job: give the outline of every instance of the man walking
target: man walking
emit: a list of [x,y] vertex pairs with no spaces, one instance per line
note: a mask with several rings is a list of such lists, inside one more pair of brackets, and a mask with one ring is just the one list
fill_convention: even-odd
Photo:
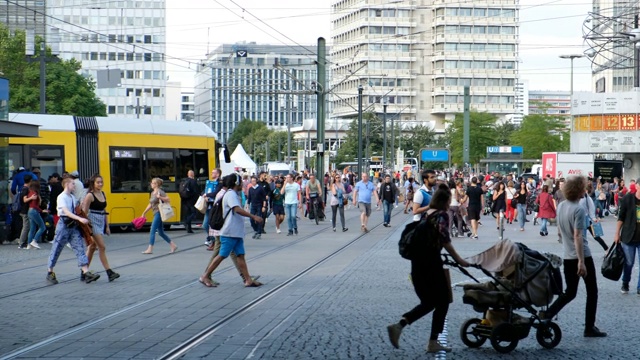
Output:
[[420,188],[415,194],[413,198],[413,207],[414,221],[420,221],[424,213],[429,209],[429,205],[433,192],[433,188],[436,184],[437,180],[437,176],[434,170],[428,169],[422,172],[421,176],[423,184]]
[[264,217],[263,213],[265,213],[268,205],[267,200],[266,194],[264,188],[258,184],[258,179],[254,175],[251,179],[251,183],[248,193],[247,201],[249,205],[250,209],[250,214],[257,216],[261,218],[260,223],[252,219],[251,221],[251,225],[254,231],[253,239],[260,239],[262,233],[263,221]]
[[471,228],[472,232],[468,235],[474,239],[478,239],[478,222],[480,219],[480,215],[483,208],[483,203],[484,199],[483,196],[485,192],[479,185],[478,187],[478,181],[477,177],[472,177],[470,186],[468,188],[466,194],[469,200],[467,208],[467,213],[471,224]]
[[606,333],[601,331],[595,326],[598,292],[595,266],[587,241],[583,236],[585,224],[585,210],[579,203],[585,193],[586,179],[581,176],[571,176],[566,180],[563,190],[566,200],[557,206],[557,224],[560,230],[564,252],[563,260],[566,291],[556,299],[546,312],[541,312],[540,317],[544,319],[551,319],[565,306],[573,300],[576,296],[580,278],[583,278],[586,288],[586,301],[584,337],[607,337]]
[[[628,193],[621,199],[619,199],[619,210],[616,231],[614,235],[614,241],[617,243],[622,242],[622,247],[624,251],[626,259],[622,278],[622,285],[621,292],[626,295],[629,291],[629,285],[631,277],[631,273],[634,266],[636,251],[640,260],[640,191],[633,193]],[[637,294],[640,295],[640,275],[637,286]]]
[[[268,175],[266,171],[261,171],[259,175],[259,180],[258,185],[262,187],[265,193],[266,198],[268,206],[265,210],[261,215],[263,219],[263,223],[261,231],[262,234],[267,234],[263,227],[265,226],[268,213],[267,209],[274,207],[272,202],[273,198],[273,189],[270,182],[266,180],[268,180]],[[275,188],[275,183],[274,186]]]
[[392,180],[390,175],[386,174],[384,179],[384,183],[381,185],[378,196],[379,200],[379,203],[382,202],[383,208],[384,217],[383,226],[388,227],[390,226],[390,221],[392,209],[396,199],[398,195],[398,190]]
[[195,174],[193,170],[189,170],[186,178],[180,183],[180,187],[179,191],[182,202],[182,207],[185,214],[184,220],[187,233],[193,233],[192,226],[191,222],[195,219],[196,215],[195,203],[196,203],[199,196],[197,181],[195,179]]
[[24,183],[21,188],[15,196],[19,197],[18,204],[19,202],[19,213],[22,220],[22,227],[19,239],[19,249],[30,249],[31,247],[27,244],[30,227],[28,215],[29,206],[28,201],[26,201],[29,191],[29,185],[32,180],[32,176],[30,174],[26,174],[23,178]]
[[369,175],[365,172],[361,173],[362,180],[357,183],[354,188],[354,195],[353,204],[355,207],[358,202],[361,213],[360,220],[361,218],[361,230],[366,233],[370,232],[367,227],[368,220],[371,213],[371,205],[372,195],[375,195],[376,199],[376,203],[379,202],[378,196],[375,185],[369,181]]

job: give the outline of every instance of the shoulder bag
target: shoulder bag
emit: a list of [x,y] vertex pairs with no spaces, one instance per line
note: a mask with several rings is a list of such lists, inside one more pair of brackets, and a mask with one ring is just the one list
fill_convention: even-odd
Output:
[[166,203],[161,200],[159,200],[158,210],[159,210],[161,217],[162,221],[164,222],[169,220],[170,219],[175,216],[175,213],[170,203],[166,201]]

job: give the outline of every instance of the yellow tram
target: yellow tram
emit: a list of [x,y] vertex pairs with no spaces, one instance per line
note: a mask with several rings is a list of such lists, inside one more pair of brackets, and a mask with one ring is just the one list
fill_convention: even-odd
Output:
[[[40,167],[43,177],[47,178],[50,174],[78,170],[83,181],[98,172],[104,179],[104,189],[108,202],[109,224],[125,228],[130,226],[132,219],[141,215],[149,200],[150,180],[156,176],[164,180],[163,189],[169,194],[176,216],[164,225],[179,224],[182,212],[178,189],[181,179],[186,178],[188,170],[194,170],[199,184],[202,188],[211,171],[215,166],[216,135],[204,123],[138,119],[134,118],[80,117],[62,115],[10,114],[10,120],[39,126],[39,138],[11,138],[9,142],[9,169],[14,170],[21,166],[27,168]],[[150,223],[152,214],[148,213],[147,219]]]

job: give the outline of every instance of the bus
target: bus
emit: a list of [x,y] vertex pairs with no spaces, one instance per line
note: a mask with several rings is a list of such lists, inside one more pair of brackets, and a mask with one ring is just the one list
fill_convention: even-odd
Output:
[[[124,230],[129,228],[133,219],[141,215],[149,201],[151,178],[158,177],[163,180],[163,188],[167,193],[176,216],[164,223],[165,227],[180,223],[182,212],[178,189],[181,179],[186,178],[188,170],[194,170],[198,184],[203,189],[211,170],[215,168],[216,144],[217,137],[211,129],[203,123],[137,119],[133,118],[79,117],[62,115],[24,114],[10,114],[10,120],[40,126],[38,138],[10,138],[8,147],[10,172],[21,166],[26,168],[39,167],[44,179],[54,173],[77,170],[83,181],[98,173],[104,178],[103,190],[106,194],[110,225]],[[147,225],[151,222],[153,214],[147,213]]]

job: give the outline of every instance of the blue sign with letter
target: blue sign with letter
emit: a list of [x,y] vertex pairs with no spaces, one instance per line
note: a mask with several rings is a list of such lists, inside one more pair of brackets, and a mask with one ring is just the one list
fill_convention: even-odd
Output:
[[445,149],[422,149],[420,153],[421,161],[426,162],[448,162],[450,154],[449,155],[449,150]]
[[487,153],[489,154],[493,153],[510,154],[522,154],[523,152],[523,147],[521,146],[488,146],[487,149]]

